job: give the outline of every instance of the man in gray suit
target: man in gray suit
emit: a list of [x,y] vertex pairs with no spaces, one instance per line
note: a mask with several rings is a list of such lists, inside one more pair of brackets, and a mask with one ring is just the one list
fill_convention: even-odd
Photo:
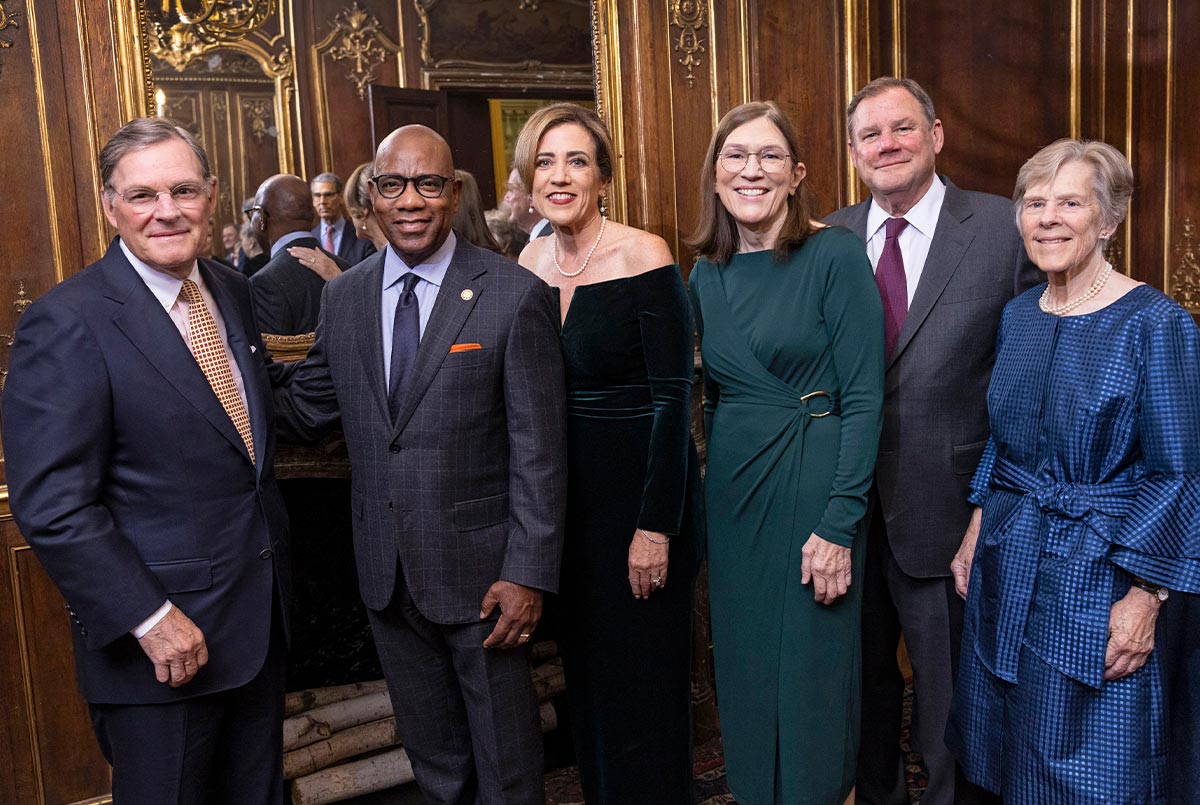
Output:
[[929,784],[922,805],[977,801],[984,793],[964,781],[943,741],[958,660],[963,605],[955,590],[950,565],[967,527],[977,528],[967,496],[969,483],[988,437],[986,393],[994,358],[994,342],[1003,305],[1041,277],[1027,259],[1015,225],[1011,202],[997,196],[962,190],[935,172],[935,160],[943,145],[943,130],[928,96],[914,80],[885,77],[871,82],[854,96],[847,111],[850,156],[872,199],[834,212],[825,222],[848,227],[863,238],[884,300],[886,340],[884,421],[876,469],[864,580],[862,736],[856,797],[862,803],[907,803],[907,793],[899,740],[903,680],[896,657],[900,633],[904,635],[916,685],[912,737],[928,768]]
[[315,345],[278,397],[281,434],[312,439],[341,421],[351,458],[353,531],[360,586],[396,713],[397,729],[427,801],[438,803],[543,803],[542,745],[526,644],[540,616],[543,591],[557,590],[565,503],[565,396],[556,304],[546,283],[514,264],[456,237],[450,228],[460,194],[449,147],[439,135],[424,126],[404,126],[383,139],[376,156],[372,193],[375,214],[387,235],[390,246],[326,284]]

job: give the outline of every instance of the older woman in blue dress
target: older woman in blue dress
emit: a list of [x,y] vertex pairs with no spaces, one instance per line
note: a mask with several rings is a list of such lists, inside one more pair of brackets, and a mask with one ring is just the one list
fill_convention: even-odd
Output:
[[1060,140],[1037,153],[1020,170],[1014,195],[1017,221],[1029,255],[1049,280],[1013,300],[1004,311],[989,396],[991,439],[973,483],[973,500],[980,506],[952,567],[960,593],[968,596],[962,659],[947,740],[971,780],[1004,797],[1006,803],[1166,802],[1167,757],[1161,659],[1155,650],[1156,622],[1174,593],[1200,591],[1200,335],[1189,314],[1161,293],[1112,269],[1103,256],[1104,246],[1124,217],[1134,183],[1129,163],[1116,149],[1103,143]]

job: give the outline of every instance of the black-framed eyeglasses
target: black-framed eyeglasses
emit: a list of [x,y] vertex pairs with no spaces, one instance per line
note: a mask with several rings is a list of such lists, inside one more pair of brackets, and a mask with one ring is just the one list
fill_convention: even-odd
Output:
[[147,212],[155,207],[160,195],[167,194],[179,208],[195,208],[205,203],[211,192],[211,183],[183,182],[167,190],[156,190],[144,187],[135,187],[120,191],[110,188],[114,195],[121,198],[129,207],[139,212]]
[[426,198],[437,198],[441,196],[447,183],[451,182],[455,178],[433,174],[424,174],[413,177],[409,177],[397,174],[382,174],[374,177],[370,180],[382,197],[390,199],[400,197],[405,191],[409,182],[412,182],[418,194]]
[[243,208],[243,214],[248,216],[252,216],[256,212],[264,212],[264,207],[258,204],[246,207]]
[[745,169],[751,156],[757,158],[761,170],[765,173],[778,173],[786,168],[788,160],[793,158],[788,152],[771,149],[766,149],[756,152],[748,152],[735,149],[719,154],[718,161],[726,171],[736,174]]

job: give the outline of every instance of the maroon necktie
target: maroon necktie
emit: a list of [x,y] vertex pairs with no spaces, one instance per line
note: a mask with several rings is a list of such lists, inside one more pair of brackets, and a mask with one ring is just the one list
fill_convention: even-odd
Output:
[[882,299],[884,316],[885,354],[887,358],[891,357],[906,316],[908,307],[907,286],[902,255],[898,241],[899,234],[908,224],[906,219],[892,217],[885,222],[885,239],[884,246],[876,267],[875,278]]

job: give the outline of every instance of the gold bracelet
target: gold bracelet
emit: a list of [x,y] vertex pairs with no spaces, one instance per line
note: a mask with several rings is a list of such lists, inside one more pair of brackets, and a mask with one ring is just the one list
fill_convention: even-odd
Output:
[[658,540],[651,537],[643,530],[641,528],[637,528],[637,530],[645,539],[653,544],[660,545],[667,545],[670,541],[670,537],[664,534],[664,539]]

